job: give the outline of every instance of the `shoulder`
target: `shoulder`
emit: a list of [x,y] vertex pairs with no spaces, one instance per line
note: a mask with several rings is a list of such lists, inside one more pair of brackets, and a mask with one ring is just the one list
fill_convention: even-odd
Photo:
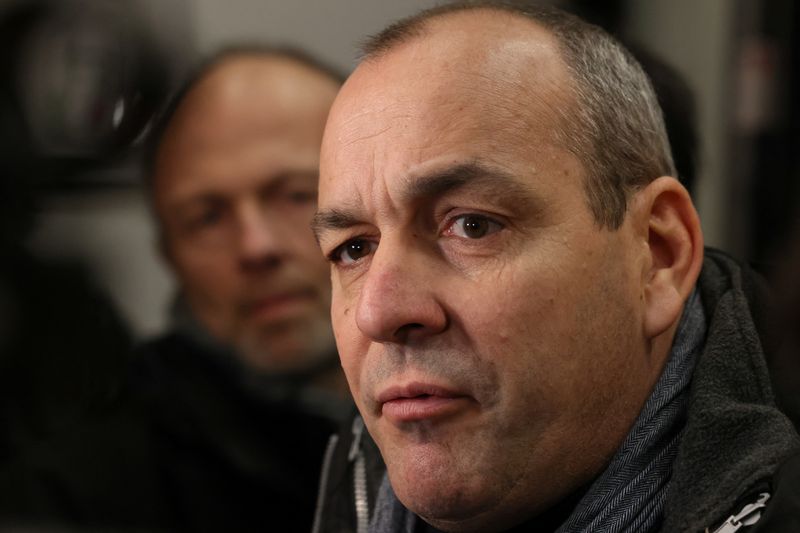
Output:
[[707,321],[705,343],[693,374],[687,419],[674,469],[665,514],[665,530],[677,531],[702,529],[729,516],[736,503],[765,484],[770,484],[790,456],[798,453],[798,437],[790,421],[776,405],[767,362],[775,342],[771,337],[770,294],[763,279],[750,269],[718,251],[708,249],[698,285]]

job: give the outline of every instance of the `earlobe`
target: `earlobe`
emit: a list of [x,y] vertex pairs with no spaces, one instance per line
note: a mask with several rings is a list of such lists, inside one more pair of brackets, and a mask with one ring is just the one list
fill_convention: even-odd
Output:
[[661,176],[637,194],[642,194],[640,207],[643,211],[643,220],[646,224],[646,234],[648,265],[644,273],[644,327],[646,336],[651,339],[663,333],[679,320],[684,303],[694,287],[702,265],[703,253],[703,237],[698,216],[688,192],[675,178]]

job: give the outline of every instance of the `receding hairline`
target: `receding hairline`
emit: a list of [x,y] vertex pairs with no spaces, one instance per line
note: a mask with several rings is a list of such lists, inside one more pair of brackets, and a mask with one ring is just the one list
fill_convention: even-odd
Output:
[[[185,120],[188,112],[190,119],[198,120],[198,117],[193,117],[194,107],[201,105],[219,106],[228,88],[232,86],[249,87],[258,87],[262,97],[260,101],[253,102],[254,105],[269,101],[280,93],[280,82],[288,79],[313,87],[314,92],[319,94],[320,100],[326,99],[329,94],[332,101],[340,86],[335,79],[312,66],[293,58],[277,54],[243,52],[230,55],[213,64],[187,88],[175,105],[163,126],[158,145],[154,147],[156,155],[169,133],[177,124]],[[244,102],[228,102],[243,106]]]
[[269,61],[280,60],[305,68],[310,72],[318,74],[321,78],[330,80],[338,89],[347,77],[341,72],[310,54],[298,48],[257,44],[245,44],[223,48],[200,62],[194,70],[174,93],[157,117],[145,141],[143,159],[143,182],[148,199],[152,202],[154,193],[157,164],[165,137],[186,103],[199,88],[212,76],[235,61],[245,58],[250,58]]
[[266,71],[266,69],[273,69],[277,71],[295,71],[299,73],[308,74],[310,78],[315,78],[330,83],[333,87],[341,85],[340,81],[324,71],[297,58],[277,53],[263,53],[244,51],[230,54],[210,66],[195,82],[184,95],[184,100],[210,79],[242,69],[252,68],[259,69],[259,74],[265,77],[272,77],[275,73]]

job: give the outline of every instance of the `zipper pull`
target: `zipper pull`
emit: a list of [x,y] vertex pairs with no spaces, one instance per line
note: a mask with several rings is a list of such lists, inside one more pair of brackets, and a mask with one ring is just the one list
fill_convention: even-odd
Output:
[[348,455],[348,461],[351,462],[355,459],[360,449],[360,443],[364,427],[363,417],[357,416],[353,419],[353,424],[351,429],[353,436],[353,440]]
[[756,523],[760,520],[763,510],[766,506],[766,502],[770,499],[770,493],[761,493],[756,502],[745,505],[739,513],[731,516],[718,528],[713,531],[713,533],[733,533],[745,526],[750,526]]
[[353,479],[354,477],[354,501],[356,517],[356,533],[368,533],[369,519],[369,511],[367,487],[366,464],[364,454],[360,447],[360,443],[365,428],[362,416],[355,416],[352,427],[353,440],[348,455],[348,462],[354,462]]

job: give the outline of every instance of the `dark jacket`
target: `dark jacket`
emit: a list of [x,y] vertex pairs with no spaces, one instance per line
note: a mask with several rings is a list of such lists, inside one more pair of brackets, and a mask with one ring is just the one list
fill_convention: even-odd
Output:
[[235,366],[179,335],[169,335],[145,346],[137,358],[128,398],[114,415],[85,426],[34,452],[0,476],[0,524],[56,524],[60,526],[120,529],[183,531],[306,531],[310,529],[324,445],[336,426],[330,420],[299,408],[291,398],[283,402],[256,395],[242,383]]
[[[712,532],[767,493],[766,505],[753,513],[762,515],[756,526],[740,530],[748,532],[800,531],[800,444],[790,421],[776,408],[764,352],[775,349],[768,330],[766,289],[759,277],[718,251],[708,249],[698,284],[708,324],[706,342],[694,372],[685,430],[674,465],[661,530],[665,532]],[[314,533],[356,532],[357,517],[362,515],[362,527],[371,515],[384,469],[376,445],[357,422],[338,436],[323,472],[324,485],[320,492]],[[355,441],[360,441],[360,454],[353,450]],[[363,489],[356,489],[366,479],[366,499]]]

